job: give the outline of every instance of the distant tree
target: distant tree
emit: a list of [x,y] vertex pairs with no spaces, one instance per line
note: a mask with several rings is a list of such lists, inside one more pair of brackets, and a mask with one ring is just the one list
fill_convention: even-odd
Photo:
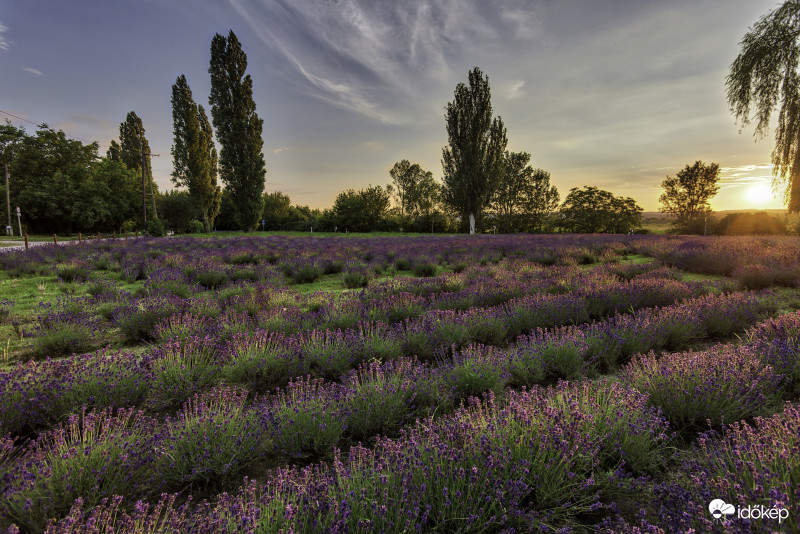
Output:
[[663,192],[659,199],[661,212],[670,213],[676,215],[674,230],[684,233],[704,233],[704,221],[707,215],[711,210],[709,202],[719,190],[719,165],[715,163],[706,165],[701,161],[696,161],[692,166],[688,165],[674,177],[667,176],[661,185]]
[[118,162],[122,162],[121,148],[119,144],[116,140],[111,140],[110,145],[107,151],[107,159]]
[[461,215],[463,228],[468,222],[470,234],[475,233],[475,221],[480,219],[482,211],[490,201],[502,177],[504,170],[503,156],[507,143],[506,130],[500,117],[492,118],[491,96],[488,78],[476,67],[468,74],[469,86],[459,82],[456,88],[454,100],[447,104],[445,117],[449,143],[443,150],[443,199]]
[[166,224],[166,228],[180,234],[185,232],[191,222],[201,218],[201,213],[196,201],[188,191],[182,191],[175,190],[167,192],[160,196],[159,204],[162,217]]
[[527,230],[531,232],[540,232],[551,231],[554,214],[558,209],[560,200],[560,196],[556,187],[550,185],[550,173],[541,169],[535,169],[531,178],[530,187],[528,195],[528,202],[526,206]]
[[766,212],[757,212],[755,213],[738,213],[728,214],[713,225],[713,232],[718,235],[750,235],[787,234],[787,229],[786,224],[781,218],[767,214]]
[[233,201],[235,219],[241,229],[248,231],[255,229],[263,210],[263,196],[266,170],[262,149],[263,145],[262,134],[263,121],[258,117],[252,91],[252,78],[245,74],[247,59],[235,34],[231,30],[227,38],[217,33],[212,40],[209,73],[211,77],[211,91],[209,99],[213,123],[220,146],[219,160],[221,177]]
[[545,220],[558,208],[559,196],[557,189],[549,184],[550,174],[541,169],[533,169],[529,164],[532,155],[526,152],[507,152],[505,154],[506,169],[502,179],[492,199],[491,207],[494,211],[499,231],[504,233],[524,231],[542,231],[545,225]]
[[408,210],[409,196],[413,196],[416,186],[424,172],[417,163],[411,164],[408,160],[404,159],[396,163],[389,172],[399,201],[401,216],[405,215]]
[[572,188],[560,208],[559,213],[560,218],[559,225],[564,231],[574,233],[627,233],[641,227],[643,209],[631,198],[616,197],[610,192],[591,186],[584,186],[584,189]]
[[[135,112],[131,111],[127,115],[125,121],[120,124],[119,131],[119,157],[128,169],[141,173],[143,161],[142,154],[144,152],[145,179],[152,202],[152,218],[157,220],[158,216],[156,208],[156,202],[157,190],[153,182],[151,162],[151,152],[142,121]],[[115,148],[112,142],[111,148]]]
[[331,222],[338,227],[339,231],[362,232],[369,232],[383,228],[383,223],[390,207],[390,195],[388,191],[380,186],[370,186],[366,189],[356,191],[352,189],[348,189],[337,196],[331,211]]
[[125,222],[135,218],[140,207],[141,175],[127,168],[122,162],[105,158],[97,162],[93,162],[87,179],[78,186],[74,202],[71,206],[71,218],[77,229],[84,231],[99,232],[120,231]]
[[265,230],[307,230],[311,227],[319,228],[315,224],[316,219],[319,215],[318,210],[312,210],[306,206],[299,206],[293,205],[289,196],[279,191],[264,194],[264,210],[262,218],[265,220]]
[[790,213],[800,212],[800,119],[800,74],[797,67],[800,62],[800,1],[788,0],[761,18],[745,35],[740,43],[741,51],[730,67],[730,72],[727,78],[727,98],[732,112],[743,128],[750,123],[753,116],[756,120],[755,136],[761,137],[765,136],[774,112],[778,108],[778,125],[775,136],[775,147],[772,154],[773,172],[778,182],[786,181],[785,200]]
[[206,233],[210,231],[214,218],[218,214],[221,195],[221,191],[217,183],[217,153],[214,145],[212,131],[203,107],[194,102],[190,88],[184,75],[180,75],[172,87],[172,99],[174,140],[172,151],[174,169],[171,180],[178,186],[185,186],[196,204]]
[[46,128],[37,130],[35,135],[25,135],[17,140],[10,168],[11,179],[9,190],[13,205],[21,207],[23,217],[33,232],[66,234],[80,230],[79,223],[73,217],[73,207],[78,199],[79,191],[87,192],[82,185],[90,179],[98,148],[96,143],[85,145],[80,141],[68,139],[64,132]]

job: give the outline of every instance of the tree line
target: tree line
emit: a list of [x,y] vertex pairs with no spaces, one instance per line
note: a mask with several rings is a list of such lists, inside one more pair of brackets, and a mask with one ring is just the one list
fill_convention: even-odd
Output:
[[[630,197],[620,197],[591,185],[569,190],[563,202],[547,171],[532,166],[530,152],[508,150],[508,133],[501,117],[493,115],[489,80],[477,66],[469,72],[467,83],[459,83],[444,112],[448,143],[442,150],[442,181],[435,180],[432,173],[404,158],[389,170],[390,184],[340,192],[330,209],[318,210],[296,205],[282,192],[266,193],[262,134],[263,122],[256,113],[252,79],[246,72],[248,59],[232,30],[226,37],[217,33],[211,41],[209,119],[203,106],[196,103],[186,77],[180,74],[172,88],[173,128],[173,185],[183,189],[161,193],[153,180],[150,149],[141,119],[132,110],[119,127],[119,141],[113,139],[104,157],[99,156],[97,143],[85,144],[43,124],[33,135],[9,123],[0,126],[0,161],[10,169],[9,197],[21,208],[31,233],[62,233],[144,229],[152,233],[237,229],[248,231],[263,229],[348,231],[483,232],[629,232],[641,230],[643,209]],[[786,182],[785,199],[790,212],[800,212],[799,154],[800,124],[795,118],[800,94],[797,69],[800,34],[794,30],[800,2],[789,0],[763,17],[746,33],[727,80],[728,104],[742,126],[757,118],[756,135],[763,135],[775,110],[779,111],[774,156],[776,179]],[[674,215],[673,232],[707,233],[711,199],[719,190],[719,164],[698,161],[661,182],[660,210]],[[746,224],[725,223],[724,228],[752,226],[762,228],[770,225],[755,218]]]

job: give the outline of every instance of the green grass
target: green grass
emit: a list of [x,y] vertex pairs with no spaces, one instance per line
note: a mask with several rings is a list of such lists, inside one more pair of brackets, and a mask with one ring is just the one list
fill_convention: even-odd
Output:
[[[3,299],[13,300],[15,303],[8,318],[4,321],[0,321],[0,367],[8,365],[31,356],[31,340],[26,338],[20,339],[19,331],[31,328],[37,319],[38,305],[43,302],[53,303],[60,297],[65,297],[60,288],[62,284],[56,281],[56,275],[10,278],[4,270],[0,270],[0,293]],[[70,285],[77,291],[69,297],[82,297],[87,296],[90,283]],[[142,280],[131,284],[122,282],[120,288],[133,292],[144,284]],[[91,274],[90,282],[101,278],[96,271]],[[18,328],[14,327],[13,322],[21,323]],[[102,341],[116,341],[114,338]]]
[[619,263],[647,264],[656,261],[655,259],[651,257],[638,254],[627,254],[620,259]]

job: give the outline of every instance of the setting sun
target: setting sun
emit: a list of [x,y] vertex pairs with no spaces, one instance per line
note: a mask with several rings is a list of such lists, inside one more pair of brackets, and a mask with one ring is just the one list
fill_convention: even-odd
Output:
[[744,198],[747,204],[755,208],[766,207],[775,201],[775,197],[770,183],[757,183],[747,187],[744,193]]

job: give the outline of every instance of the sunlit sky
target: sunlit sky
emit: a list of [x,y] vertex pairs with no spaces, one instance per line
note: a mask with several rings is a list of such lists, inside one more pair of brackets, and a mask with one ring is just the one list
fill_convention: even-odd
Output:
[[507,125],[510,150],[531,152],[533,165],[549,171],[563,198],[571,187],[592,185],[634,198],[647,211],[657,211],[661,180],[697,160],[721,164],[723,188],[711,204],[717,210],[783,207],[770,189],[772,134],[756,142],[751,128],[740,132],[727,107],[724,81],[743,34],[759,17],[778,5],[772,0],[305,0],[0,0],[0,111],[0,117],[32,131],[36,128],[6,113],[56,128],[85,141],[99,141],[102,153],[118,133],[118,125],[132,109],[142,118],[152,150],[154,175],[161,189],[170,189],[172,130],[170,90],[178,75],[185,74],[198,103],[208,107],[210,43],[214,34],[235,31],[248,57],[258,115],[263,119],[268,191],[282,190],[296,203],[319,208],[329,207],[340,190],[390,183],[389,170],[399,159],[415,160],[441,180],[441,149],[447,142],[443,111],[457,84],[477,65],[489,76],[494,111]]

